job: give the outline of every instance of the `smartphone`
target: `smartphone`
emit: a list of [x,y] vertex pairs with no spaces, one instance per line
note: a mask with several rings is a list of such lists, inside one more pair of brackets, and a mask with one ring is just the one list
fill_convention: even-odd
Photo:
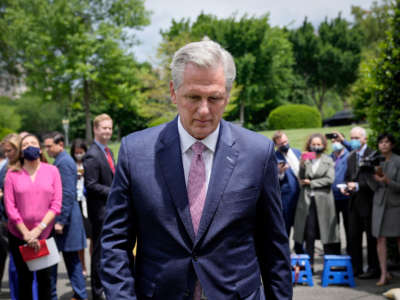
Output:
[[304,152],[303,154],[302,152],[301,159],[304,160],[311,160],[316,158],[316,153],[314,152]]
[[325,137],[330,140],[333,139],[335,139],[339,136],[335,133],[329,133],[325,134]]

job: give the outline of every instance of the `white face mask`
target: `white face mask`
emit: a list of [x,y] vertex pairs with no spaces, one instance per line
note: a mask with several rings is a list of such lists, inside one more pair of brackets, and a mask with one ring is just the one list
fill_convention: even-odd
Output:
[[76,160],[81,161],[82,161],[82,160],[85,155],[85,153],[80,153],[82,154],[75,154],[75,156]]
[[342,144],[338,142],[334,142],[332,145],[332,149],[334,152],[338,152],[342,150],[343,149],[343,145]]

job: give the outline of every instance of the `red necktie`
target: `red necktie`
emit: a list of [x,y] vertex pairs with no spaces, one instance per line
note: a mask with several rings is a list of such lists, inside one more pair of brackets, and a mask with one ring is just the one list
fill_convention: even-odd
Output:
[[111,154],[110,149],[107,147],[105,147],[106,154],[108,163],[111,169],[113,174],[115,173],[115,169],[113,160]]

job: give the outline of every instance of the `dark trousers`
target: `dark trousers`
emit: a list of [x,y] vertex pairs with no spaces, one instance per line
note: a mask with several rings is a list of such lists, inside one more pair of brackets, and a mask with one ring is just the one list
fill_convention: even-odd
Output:
[[101,254],[101,248],[100,237],[102,230],[102,221],[98,220],[91,219],[92,234],[93,252],[91,258],[91,283],[93,300],[99,299],[101,296],[104,290],[100,280],[100,272],[101,268],[100,264]]
[[[310,264],[313,265],[314,260],[315,244],[315,240],[320,239],[320,231],[318,222],[318,218],[316,206],[314,197],[311,197],[311,202],[308,216],[306,221],[305,234],[304,238],[306,245],[306,252],[310,257]],[[340,244],[336,243],[323,244],[324,252],[326,254],[340,254]]]
[[367,252],[368,270],[372,272],[379,272],[379,267],[377,255],[377,244],[376,239],[372,236],[371,229],[371,216],[361,216],[358,210],[354,208],[350,210],[349,217],[349,253],[352,259],[354,274],[359,274],[363,273],[363,263],[362,244],[362,240],[363,232],[366,231],[367,241]]
[[9,246],[8,245],[8,231],[5,224],[1,220],[0,222],[0,291],[1,289],[1,285],[5,267],[5,264],[8,253]]
[[338,222],[338,226],[340,223],[340,216],[339,218],[340,213],[342,214],[344,225],[346,241],[346,252],[350,254],[349,243],[349,200],[336,200],[335,203],[336,214]]
[[[21,255],[19,251],[19,246],[25,244],[25,241],[19,239],[11,234],[9,234],[9,242],[10,252],[12,253],[15,265],[17,270],[18,276],[18,285],[19,299],[24,300],[29,300],[33,299],[32,290],[33,277],[33,273],[28,268],[26,264],[23,260]],[[41,300],[51,300],[51,286],[50,282],[51,276],[51,268],[45,268],[47,269],[40,270],[36,272],[36,275],[38,283],[38,298]]]

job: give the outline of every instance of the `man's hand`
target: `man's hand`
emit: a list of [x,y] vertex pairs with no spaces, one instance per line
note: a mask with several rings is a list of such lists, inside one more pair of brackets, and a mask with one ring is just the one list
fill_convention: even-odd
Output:
[[289,167],[290,166],[286,163],[278,163],[278,170],[279,174],[283,174]]
[[63,234],[63,229],[64,225],[60,223],[56,223],[54,226],[54,229],[56,234],[61,234],[59,235]]
[[301,178],[300,183],[302,186],[310,185],[310,181],[311,183],[310,179],[302,179]]
[[347,185],[348,190],[351,191],[356,191],[357,185],[355,182],[348,182]]
[[341,143],[344,141],[344,137],[343,136],[340,132],[336,131],[331,132],[337,135],[338,136],[334,139],[338,142]]
[[0,189],[0,198],[2,198],[4,194],[3,193],[2,189]]

